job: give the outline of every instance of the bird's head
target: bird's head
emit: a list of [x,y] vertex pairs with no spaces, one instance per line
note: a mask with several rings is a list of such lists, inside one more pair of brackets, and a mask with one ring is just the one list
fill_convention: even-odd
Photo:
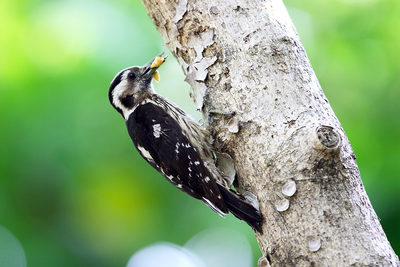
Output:
[[163,57],[164,52],[143,66],[135,66],[124,69],[117,74],[112,81],[109,88],[109,99],[112,106],[127,120],[129,115],[134,109],[139,102],[140,104],[142,98],[155,93],[152,84],[153,77],[157,82],[159,79],[157,69],[162,65],[167,58],[167,56]]

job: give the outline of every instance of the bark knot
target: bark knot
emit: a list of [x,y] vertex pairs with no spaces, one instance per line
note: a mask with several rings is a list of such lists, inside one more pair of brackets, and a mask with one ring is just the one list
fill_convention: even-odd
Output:
[[319,150],[337,150],[341,145],[341,137],[338,131],[332,127],[330,126],[325,126],[321,125],[323,126],[318,126],[315,131],[316,136],[318,141],[316,145]]

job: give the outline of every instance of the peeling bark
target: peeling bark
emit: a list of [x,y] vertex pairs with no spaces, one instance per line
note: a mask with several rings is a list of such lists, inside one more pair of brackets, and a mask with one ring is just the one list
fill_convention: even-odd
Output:
[[259,261],[259,266],[400,266],[399,261],[388,241],[363,187],[354,154],[346,135],[322,91],[295,29],[282,2],[278,0],[261,1],[257,0],[218,1],[214,0],[195,1],[191,0],[166,1],[162,0],[142,0],[149,14],[168,47],[177,58],[191,87],[191,95],[198,109],[202,110],[204,120],[210,128],[214,138],[216,151],[229,154],[233,158],[237,174],[235,185],[240,192],[249,191],[258,197],[263,218],[263,235],[254,233],[264,256]]

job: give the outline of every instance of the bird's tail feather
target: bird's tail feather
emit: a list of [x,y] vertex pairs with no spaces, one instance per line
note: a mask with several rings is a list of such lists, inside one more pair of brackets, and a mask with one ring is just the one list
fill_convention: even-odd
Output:
[[225,201],[225,203],[229,210],[233,215],[239,219],[244,221],[260,233],[262,233],[261,225],[262,217],[258,209],[249,203],[242,197],[235,192],[233,192],[225,187],[217,183],[219,189]]

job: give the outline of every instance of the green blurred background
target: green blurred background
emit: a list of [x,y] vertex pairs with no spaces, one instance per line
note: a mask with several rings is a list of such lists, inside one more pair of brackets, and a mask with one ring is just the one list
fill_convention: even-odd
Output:
[[[211,227],[226,227],[243,233],[250,241],[255,259],[261,256],[249,226],[229,216],[224,220],[212,212],[203,204],[178,191],[167,182],[142,159],[135,150],[126,131],[122,117],[110,106],[107,95],[109,83],[118,71],[132,65],[142,65],[159,53],[167,49],[139,0],[46,1],[42,0],[0,0],[0,225],[9,230],[20,242],[25,252],[28,266],[125,266],[134,252],[160,240],[182,245],[196,234]],[[286,0],[285,3],[298,31],[321,85],[352,144],[367,192],[395,251],[400,252],[400,180],[397,176],[400,172],[400,2],[396,0],[348,0],[310,1]],[[160,71],[162,81],[155,85],[157,91],[171,99],[196,118],[200,117],[187,93],[189,88],[176,61],[171,57]]]

